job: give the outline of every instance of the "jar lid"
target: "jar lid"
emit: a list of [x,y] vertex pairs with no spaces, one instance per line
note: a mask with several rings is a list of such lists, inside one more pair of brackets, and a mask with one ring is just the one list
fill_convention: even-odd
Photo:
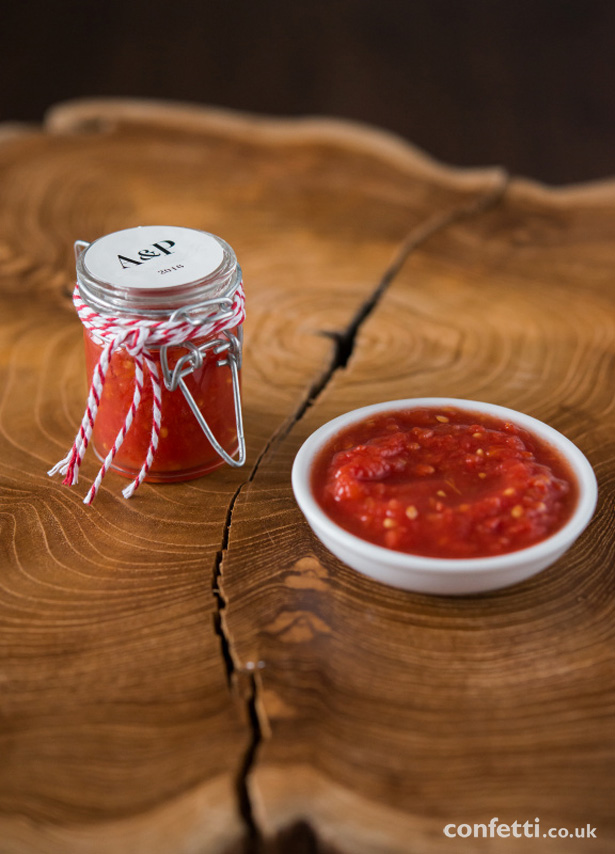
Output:
[[77,278],[83,300],[100,311],[134,311],[147,314],[166,313],[188,304],[196,304],[207,299],[234,291],[240,280],[240,272],[234,252],[224,240],[210,233],[190,228],[174,226],[139,226],[108,234],[89,244],[78,242],[75,247],[83,249],[77,257]]

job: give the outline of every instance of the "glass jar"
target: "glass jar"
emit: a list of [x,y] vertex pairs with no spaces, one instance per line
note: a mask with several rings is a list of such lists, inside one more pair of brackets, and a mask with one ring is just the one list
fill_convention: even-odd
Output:
[[[144,479],[157,482],[189,480],[207,473],[226,463],[238,467],[246,461],[240,395],[243,306],[241,271],[232,248],[222,239],[206,232],[181,227],[143,226],[108,234],[89,244],[79,240],[75,245],[78,296],[85,305],[83,310],[75,301],[84,326],[86,368],[92,391],[103,364],[105,369],[100,400],[95,401],[91,441],[98,457],[104,461],[113,450],[108,466],[129,477],[136,478],[149,452],[153,454]],[[135,384],[140,378],[138,341],[146,356],[138,402],[124,436],[122,430],[135,397]],[[156,449],[151,449],[152,424],[158,415]],[[118,347],[111,343],[118,330]],[[159,386],[150,379],[158,372]],[[174,330],[167,339],[164,330]]]

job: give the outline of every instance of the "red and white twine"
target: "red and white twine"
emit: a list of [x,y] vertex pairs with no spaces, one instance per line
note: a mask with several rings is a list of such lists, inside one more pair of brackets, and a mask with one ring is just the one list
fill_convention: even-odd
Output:
[[74,289],[73,300],[77,313],[85,328],[103,342],[102,351],[94,370],[84,415],[75,440],[68,454],[47,473],[51,476],[60,473],[64,476],[63,485],[77,484],[79,469],[90,441],[110,362],[114,352],[121,348],[134,359],[135,371],[133,398],[121,427],[84,501],[90,505],[98,491],[103,478],[111,465],[129,430],[140,405],[144,382],[144,370],[147,366],[153,395],[151,435],[145,458],[137,477],[122,491],[125,498],[131,497],[145,478],[151,467],[159,441],[161,421],[161,384],[158,367],[150,347],[181,346],[199,339],[216,337],[225,330],[239,326],[245,318],[245,298],[241,283],[234,294],[232,306],[221,316],[219,304],[211,306],[209,314],[198,314],[198,322],[181,314],[174,320],[167,318],[163,320],[133,319],[99,314],[81,299],[78,284]]

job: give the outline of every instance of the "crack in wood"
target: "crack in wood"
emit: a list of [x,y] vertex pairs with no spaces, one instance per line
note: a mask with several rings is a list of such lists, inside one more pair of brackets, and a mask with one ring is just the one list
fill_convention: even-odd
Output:
[[[338,370],[346,367],[352,355],[360,329],[374,310],[389,287],[400,271],[412,252],[433,236],[453,224],[462,220],[479,214],[490,209],[501,201],[510,179],[507,173],[503,173],[501,183],[492,191],[464,207],[458,208],[443,214],[434,215],[409,233],[398,251],[396,257],[384,274],[380,282],[373,292],[359,308],[344,333],[330,333],[330,337],[335,341],[336,349],[329,377],[322,387],[326,385],[331,376]],[[315,398],[309,402],[311,406]]]
[[228,546],[233,512],[237,499],[244,484],[240,484],[233,494],[228,506],[223,530],[221,546],[216,555],[214,566],[212,584],[212,591],[216,604],[216,609],[214,613],[214,629],[220,640],[221,653],[224,661],[228,687],[232,688],[235,667],[231,652],[231,644],[224,625],[222,615],[228,604],[221,585],[222,565],[223,558]]
[[[255,817],[249,790],[248,781],[256,762],[258,749],[263,737],[263,729],[259,720],[258,705],[259,680],[248,669],[238,672],[232,652],[233,644],[224,615],[229,603],[224,594],[222,584],[222,567],[225,555],[228,550],[234,509],[242,490],[253,481],[264,459],[280,444],[316,401],[338,371],[346,367],[354,351],[360,331],[412,253],[429,239],[457,222],[479,215],[497,206],[505,196],[510,180],[508,173],[502,171],[500,181],[495,188],[464,206],[431,217],[420,226],[411,230],[402,243],[393,260],[368,298],[360,306],[344,331],[337,333],[320,333],[332,339],[334,347],[329,365],[309,388],[304,398],[293,412],[272,435],[256,459],[246,480],[239,485],[229,502],[220,549],[216,556],[212,586],[212,592],[216,602],[214,625],[219,638],[229,689],[238,695],[237,682],[239,674],[247,680],[247,689],[243,693],[246,715],[250,725],[251,735],[236,776],[236,789],[239,811],[246,830],[245,854],[265,854],[268,849]],[[296,853],[292,847],[287,847],[282,840],[284,833],[274,845],[275,854]],[[309,850],[321,850],[314,830],[309,828]]]
[[[252,806],[248,790],[248,779],[262,735],[256,707],[256,682],[253,674],[247,674],[248,687],[244,697],[245,709],[250,727],[250,738],[236,774],[235,783],[238,811],[243,821],[247,836],[246,845],[246,852],[256,851],[260,843],[260,833],[253,815]],[[212,592],[216,605],[214,616],[214,629],[219,638],[221,654],[224,662],[228,687],[233,694],[239,695],[237,688],[237,670],[232,653],[232,643],[222,615],[228,604],[221,582],[223,557],[228,548],[233,513],[236,502],[245,483],[238,486],[229,502],[223,532],[221,546],[216,556],[212,582]]]
[[261,850],[263,842],[262,836],[254,815],[248,784],[249,777],[256,760],[257,751],[262,739],[262,733],[257,708],[257,682],[253,674],[248,674],[248,694],[246,700],[247,713],[252,732],[252,736],[238,773],[237,780],[237,790],[239,798],[239,810],[246,826],[251,847],[255,854]]
[[253,480],[262,461],[275,446],[282,442],[307,411],[316,401],[337,372],[346,367],[353,353],[359,333],[363,325],[372,313],[412,253],[429,239],[457,222],[479,215],[496,206],[502,201],[510,182],[510,175],[502,170],[499,183],[490,191],[464,206],[430,217],[421,225],[411,230],[401,244],[394,259],[384,273],[375,289],[358,309],[345,330],[341,332],[321,332],[334,342],[334,350],[329,365],[310,387],[304,399],[297,408],[280,426],[273,434],[259,455],[249,476],[248,483]]

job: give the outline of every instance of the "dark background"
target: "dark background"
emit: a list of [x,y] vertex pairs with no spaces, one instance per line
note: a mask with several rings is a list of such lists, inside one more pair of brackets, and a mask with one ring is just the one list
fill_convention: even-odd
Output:
[[187,101],[284,116],[319,114],[355,119],[392,130],[446,162],[457,165],[503,165],[511,171],[558,184],[615,175],[615,0],[295,0],[231,0],[227,2],[112,0],[97,2],[13,2],[0,15],[0,120],[40,121],[46,109],[55,102],[83,96],[129,96]]

